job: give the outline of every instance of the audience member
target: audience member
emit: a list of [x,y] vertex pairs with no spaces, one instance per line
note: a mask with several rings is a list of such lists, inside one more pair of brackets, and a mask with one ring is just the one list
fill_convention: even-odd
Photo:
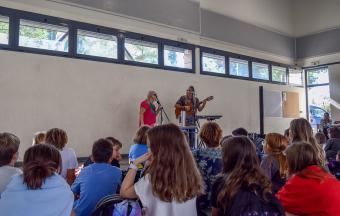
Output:
[[233,129],[232,134],[234,136],[248,136],[248,131],[246,129],[242,128],[238,128],[234,130]]
[[284,131],[284,135],[288,141],[290,139],[289,132],[290,129],[288,128]]
[[18,137],[13,134],[4,132],[6,133],[0,133],[0,196],[2,192],[3,192],[10,181],[13,175],[17,174],[21,174],[23,172],[19,169],[14,167],[16,160],[17,162],[18,156],[18,151],[20,143],[20,141]]
[[45,144],[46,140],[45,142],[46,138],[46,132],[42,131],[35,133],[33,139],[33,141],[32,145],[41,144]]
[[272,182],[272,189],[275,194],[285,183],[287,175],[287,170],[286,157],[284,152],[288,145],[288,141],[283,135],[276,133],[268,133],[265,138],[264,145],[264,150],[265,154],[261,162],[261,167],[264,171],[267,176]]
[[147,135],[146,137],[147,132],[150,128],[149,126],[145,125],[143,126],[141,126],[136,133],[134,138],[133,140],[134,144],[130,147],[129,154],[129,163],[131,163],[136,159],[141,156],[147,153],[148,152],[147,141]]
[[330,116],[328,112],[326,112],[325,111],[324,116],[320,121],[319,128],[318,127],[319,131],[321,131],[325,135],[327,139],[329,139],[328,130],[329,129],[331,128],[332,124],[332,118],[331,120]]
[[[111,165],[116,167],[120,168],[120,163],[119,163],[121,159],[120,149],[122,148],[122,143],[118,140],[113,137],[106,137],[105,139],[109,140],[113,145],[113,159],[111,163]],[[89,165],[95,163],[92,160],[91,154],[85,162],[83,166],[84,167],[85,167]]]
[[313,135],[313,131],[311,126],[309,122],[305,119],[303,118],[299,118],[291,121],[290,126],[290,131],[289,133],[290,137],[290,141],[291,143],[298,142],[305,142],[311,144],[311,145],[317,153],[318,157],[319,164],[322,166],[326,166],[326,163],[325,154],[321,147],[317,143]]
[[284,210],[276,198],[271,191],[271,182],[263,173],[260,167],[256,151],[255,146],[249,138],[244,136],[240,136],[238,137],[231,137],[224,141],[222,152],[223,167],[221,175],[214,184],[212,190],[212,216],[227,215],[284,215]]
[[318,132],[315,134],[315,138],[318,145],[319,144],[322,149],[324,150],[327,139],[325,135],[323,134],[325,133]]
[[67,182],[71,185],[74,181],[75,177],[75,170],[78,166],[77,158],[74,150],[71,148],[66,147],[66,145],[68,141],[68,137],[65,131],[61,129],[57,128],[54,128],[47,131],[46,138],[46,143],[55,146],[59,151],[61,155],[62,161],[62,165],[61,176],[65,178]]
[[339,180],[340,180],[340,150],[337,154],[336,159],[335,161],[332,161],[328,163],[328,167],[331,173]]
[[286,153],[289,173],[291,177],[283,188],[278,192],[277,196],[287,212],[296,215],[318,215],[333,216],[340,215],[340,210],[339,206],[340,200],[340,183],[336,178],[324,170],[320,165],[318,154],[313,146],[305,142],[296,142],[287,148]]
[[122,173],[120,169],[114,166],[110,166],[114,155],[113,143],[107,139],[99,139],[93,144],[92,151],[92,159],[94,163],[82,169],[79,176],[76,179],[72,185],[71,188],[76,197],[80,196],[74,203],[74,210],[77,216],[89,216],[95,208],[96,204],[105,196],[117,193],[117,189],[121,183]]
[[218,124],[214,122],[207,122],[202,126],[199,134],[200,138],[206,146],[206,148],[201,148],[193,150],[193,155],[195,159],[204,181],[204,185],[205,193],[197,199],[197,202],[199,210],[211,207],[211,191],[212,185],[215,181],[217,176],[220,172],[222,168],[221,149],[219,145],[220,141],[222,137],[222,130]]
[[40,216],[52,215],[69,216],[71,212],[74,198],[69,186],[65,180],[58,174],[61,167],[61,157],[59,152],[54,146],[48,145],[34,145],[25,152],[23,163],[23,174],[13,176],[12,180],[8,185],[5,191],[1,195],[0,203],[1,215],[12,216],[25,216],[29,215]]
[[[151,128],[147,133],[150,152],[140,157],[130,164],[130,168],[122,184],[120,193],[122,197],[129,198],[139,198],[146,210],[145,215],[156,215],[169,216],[176,215],[197,216],[196,205],[196,197],[202,193],[202,180],[200,174],[185,138],[179,127],[173,124],[168,124]],[[134,185],[134,181],[137,170],[137,166],[146,161],[150,162],[145,172],[145,176],[143,177]]]
[[331,139],[327,140],[325,148],[326,157],[328,161],[332,161],[336,159],[336,155],[339,150],[340,152],[340,128],[336,127],[331,127],[329,131],[330,131],[330,138]]

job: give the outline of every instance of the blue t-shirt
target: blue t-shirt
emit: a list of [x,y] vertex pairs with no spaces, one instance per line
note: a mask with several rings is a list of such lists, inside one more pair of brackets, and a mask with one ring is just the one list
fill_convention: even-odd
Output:
[[133,161],[139,157],[147,153],[148,152],[148,148],[147,145],[143,144],[135,144],[131,146],[129,153],[129,160],[132,161]]
[[27,188],[27,185],[23,181],[23,175],[17,175],[13,176],[11,182],[7,186],[5,190],[1,195],[0,204],[0,215],[13,216],[32,216],[30,215],[39,216],[69,216],[71,212],[74,198],[73,194],[69,186],[65,180],[59,174],[54,174],[45,180],[41,188],[33,190]]
[[116,194],[118,186],[121,184],[122,174],[121,170],[106,163],[94,163],[82,169],[82,170],[71,187],[72,191],[76,194],[80,194],[80,198],[74,202],[74,210],[77,216],[89,216],[95,209],[96,204],[104,197],[108,195]]

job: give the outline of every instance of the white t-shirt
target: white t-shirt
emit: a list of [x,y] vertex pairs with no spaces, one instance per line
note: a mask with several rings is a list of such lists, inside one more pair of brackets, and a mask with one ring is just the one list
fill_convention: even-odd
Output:
[[67,169],[76,169],[78,166],[77,158],[75,152],[72,148],[64,147],[60,152],[62,160],[62,167],[61,176],[65,178],[66,180]]
[[166,202],[162,201],[157,197],[154,196],[152,192],[152,186],[149,180],[149,174],[142,178],[134,185],[135,191],[142,203],[145,210],[145,216],[155,216],[159,215],[164,216],[197,216],[196,205],[196,197],[183,203],[179,203],[175,201],[171,202]]

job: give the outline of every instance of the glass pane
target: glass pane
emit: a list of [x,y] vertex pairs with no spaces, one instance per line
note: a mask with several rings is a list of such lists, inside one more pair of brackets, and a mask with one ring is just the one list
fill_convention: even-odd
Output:
[[94,33],[96,32],[90,32],[82,30],[78,30],[77,41],[77,53],[80,54],[86,55],[103,57],[117,59],[117,37],[113,35]]
[[256,79],[269,80],[269,71],[268,66],[269,65],[260,63],[254,62],[252,64],[252,77]]
[[9,17],[1,16],[0,17],[0,44],[8,44],[9,28]]
[[216,73],[225,74],[225,58],[224,56],[216,55],[208,53],[203,53],[202,57],[202,61],[203,71],[212,72]]
[[125,60],[140,62],[154,64],[158,64],[158,44],[139,40],[137,40],[126,38],[125,41]]
[[192,50],[188,49],[181,48],[165,45],[164,48],[164,65],[167,66],[183,68],[192,69]]
[[50,50],[57,51],[68,52],[68,28],[63,26],[54,25],[43,23],[36,22],[25,20],[20,20],[19,46]]
[[328,68],[318,68],[320,69],[315,69],[307,70],[307,79],[308,85],[317,84],[325,84],[329,83],[329,79]]
[[289,84],[298,85],[302,86],[303,85],[303,81],[302,70],[289,69]]
[[246,77],[249,77],[249,70],[248,61],[246,60],[231,58],[229,58],[229,71],[230,75]]
[[319,125],[324,113],[326,112],[330,112],[330,92],[329,85],[324,85],[326,86],[307,87],[308,91],[309,119],[313,129],[317,129],[317,125]]
[[285,83],[286,83],[287,76],[286,69],[287,68],[275,66],[272,66],[272,81],[280,82]]

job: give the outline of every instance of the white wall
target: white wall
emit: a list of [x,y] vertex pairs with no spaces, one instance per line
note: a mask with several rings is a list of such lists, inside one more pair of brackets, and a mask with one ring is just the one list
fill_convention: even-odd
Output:
[[293,12],[294,32],[295,36],[302,36],[327,30],[340,27],[340,4],[339,0],[294,0],[293,3]]
[[271,30],[285,34],[290,36],[294,34],[293,30],[292,11],[292,0],[200,0],[201,4],[201,7],[233,18],[258,26],[266,29]]
[[[2,101],[0,111],[0,131],[9,131],[18,135],[22,141],[20,150],[21,156],[26,148],[30,146],[32,135],[37,131],[44,130],[54,127],[64,128],[70,136],[69,141],[70,146],[74,148],[79,156],[85,156],[89,154],[94,140],[100,137],[113,135],[124,143],[123,152],[127,152],[131,143],[131,139],[138,125],[138,112],[139,102],[144,99],[148,90],[153,89],[157,91],[164,106],[172,121],[175,122],[173,111],[174,104],[180,95],[184,94],[187,86],[192,84],[196,87],[199,98],[215,95],[215,100],[209,103],[203,113],[208,114],[222,114],[223,118],[217,122],[223,127],[224,134],[229,134],[234,128],[242,126],[250,131],[259,132],[259,104],[258,87],[261,83],[195,74],[181,73],[170,71],[89,61],[41,55],[4,51],[0,51],[0,62],[1,66],[0,81],[1,90],[0,95]],[[266,128],[281,131],[288,125],[279,118],[277,121],[270,120]],[[269,84],[264,84],[266,88],[274,90],[291,90],[300,92],[303,99],[303,89]]]

